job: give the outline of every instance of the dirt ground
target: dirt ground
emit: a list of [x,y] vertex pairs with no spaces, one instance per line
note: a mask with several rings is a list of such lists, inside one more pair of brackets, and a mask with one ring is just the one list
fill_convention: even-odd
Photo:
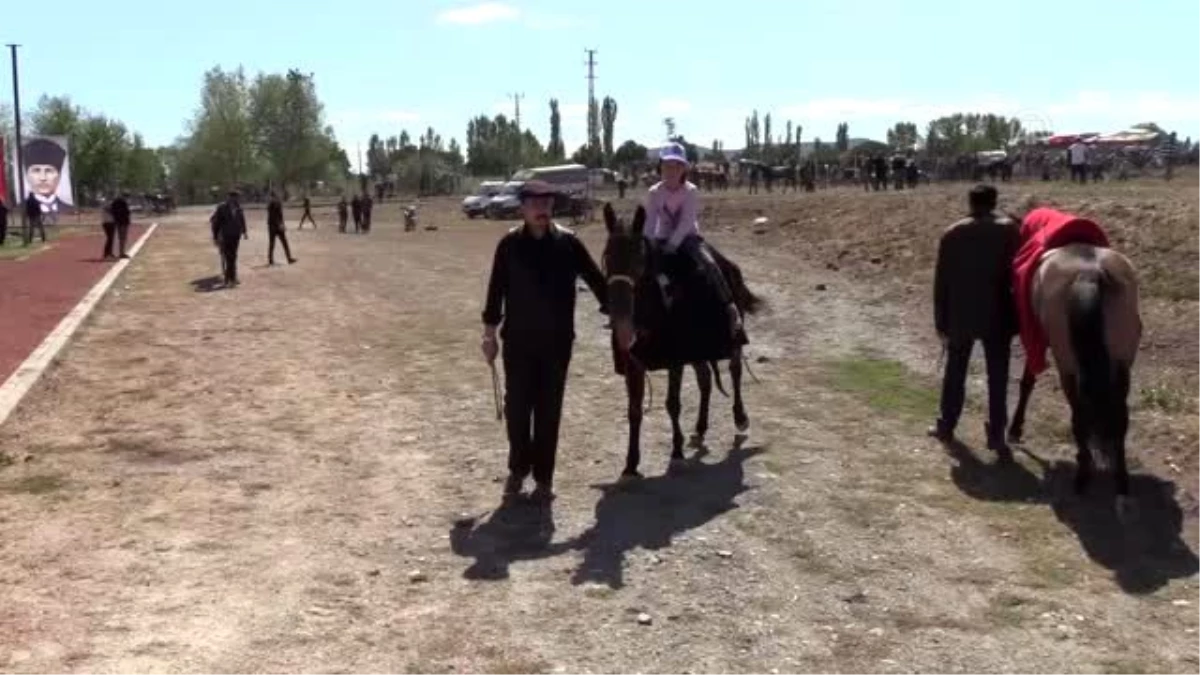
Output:
[[[397,208],[384,204],[370,236],[338,235],[326,213],[320,231],[290,232],[297,265],[265,269],[265,227],[253,222],[240,289],[211,291],[218,264],[199,211],[169,217],[58,362],[0,432],[0,670],[13,671],[470,671],[509,672],[881,671],[1194,672],[1198,669],[1195,504],[1174,473],[1147,466],[1136,475],[1137,520],[1122,529],[1114,519],[1107,480],[1088,498],[1074,498],[1058,394],[1047,385],[1035,395],[1036,421],[1018,466],[998,469],[981,443],[982,418],[971,409],[961,428],[970,445],[948,453],[922,435],[937,402],[930,384],[936,366],[919,289],[904,266],[871,275],[872,262],[825,264],[836,236],[891,240],[862,230],[872,223],[898,223],[895,206],[921,213],[926,234],[953,219],[962,185],[910,195],[870,195],[845,190],[801,196],[714,199],[709,230],[772,309],[748,322],[753,379],[745,384],[753,434],[736,445],[728,401],[714,396],[713,430],[684,473],[665,476],[670,427],[661,408],[666,376],[654,375],[654,410],[644,427],[643,483],[616,490],[627,434],[623,385],[613,373],[602,318],[590,296],[581,295],[553,509],[497,508],[507,444],[494,412],[490,377],[477,352],[482,292],[495,243],[508,224],[462,220],[451,199],[424,202],[420,219],[438,230],[403,233]],[[604,231],[598,223],[580,229],[587,246],[598,254]],[[747,222],[759,207],[773,220],[759,235]],[[687,377],[684,422],[694,421],[695,388]],[[1195,222],[1190,257],[1181,273],[1195,274]],[[1135,436],[1153,411],[1136,410]],[[914,242],[912,258],[930,255]]]

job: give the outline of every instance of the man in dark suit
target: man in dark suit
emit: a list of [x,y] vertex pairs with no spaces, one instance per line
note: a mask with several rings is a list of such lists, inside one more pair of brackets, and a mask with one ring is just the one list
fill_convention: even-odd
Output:
[[62,176],[62,170],[66,160],[66,151],[54,141],[44,138],[35,138],[24,145],[22,155],[26,170],[26,184],[30,192],[40,204],[43,214],[54,219],[61,212],[73,206],[59,197],[58,192]]
[[272,191],[267,209],[267,220],[269,241],[268,252],[268,264],[274,266],[274,252],[277,238],[280,241],[289,264],[295,263],[296,259],[292,257],[284,226],[283,206],[276,193]]
[[41,241],[46,242],[46,234],[43,219],[44,216],[41,203],[34,193],[30,192],[26,197],[24,203],[25,216],[28,224],[25,232],[24,239],[25,245],[29,245],[33,239],[33,234],[35,229],[40,233]]
[[224,283],[228,287],[234,287],[240,284],[237,273],[237,258],[240,240],[248,238],[245,217],[239,203],[239,193],[235,190],[229,193],[226,201],[217,207],[210,219],[214,244],[219,248],[222,259]]
[[[573,344],[577,278],[583,278],[605,311],[607,292],[605,279],[582,242],[570,231],[555,224],[550,217],[556,191],[544,181],[528,181],[521,189],[520,195],[524,224],[511,230],[497,245],[482,318],[484,325],[482,352],[490,365],[501,351],[505,376],[505,409],[509,447],[509,475],[503,490],[506,500],[517,496],[531,473],[537,485],[531,497],[543,503],[553,499],[552,487],[562,407]],[[502,351],[497,338],[498,328],[504,343]]]
[[983,342],[988,384],[989,420],[986,428],[988,447],[1007,459],[1008,451],[1004,437],[1007,420],[1006,400],[1011,342],[1017,331],[1016,310],[1012,286],[1013,261],[1020,244],[1020,224],[1004,215],[996,214],[997,190],[989,185],[978,185],[969,192],[970,215],[947,228],[939,243],[934,282],[934,325],[946,353],[939,418],[928,434],[944,442],[951,442],[964,404],[965,385],[971,353],[976,340]]
[[125,259],[130,258],[126,251],[129,228],[131,224],[131,210],[128,201],[128,192],[123,192],[114,199],[110,206],[112,219],[118,244],[119,258]]
[[363,206],[362,201],[359,195],[355,194],[352,198],[350,205],[355,229],[355,233],[360,233],[362,226],[362,220]]
[[298,224],[298,230],[303,228],[303,226],[306,220],[312,223],[314,229],[317,229],[317,225],[311,211],[311,201],[308,195],[305,195],[302,202],[303,212]]

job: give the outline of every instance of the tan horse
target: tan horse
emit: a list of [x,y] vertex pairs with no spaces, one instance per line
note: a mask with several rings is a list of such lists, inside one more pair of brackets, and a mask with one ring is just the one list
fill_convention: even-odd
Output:
[[[1135,268],[1125,256],[1113,249],[1085,244],[1071,244],[1048,251],[1040,259],[1031,290],[1032,307],[1046,335],[1072,415],[1072,431],[1077,448],[1076,492],[1086,490],[1096,460],[1109,465],[1114,470],[1118,510],[1124,512],[1130,481],[1126,464],[1125,440],[1129,423],[1128,398],[1132,368],[1143,333],[1138,300],[1138,282]],[[1035,379],[1027,367],[1021,381],[1019,400],[1008,435],[1011,441],[1020,442],[1026,409]]]

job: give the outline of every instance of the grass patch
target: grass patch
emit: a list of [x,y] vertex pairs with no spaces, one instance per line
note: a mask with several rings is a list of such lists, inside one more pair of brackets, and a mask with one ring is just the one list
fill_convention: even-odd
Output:
[[54,492],[64,487],[65,483],[59,476],[51,474],[40,474],[23,477],[15,480],[8,485],[7,491],[13,493],[21,493],[33,495],[40,495]]
[[939,395],[935,389],[920,382],[917,376],[897,361],[864,355],[837,360],[830,364],[831,385],[840,390],[863,398],[872,408],[906,418],[925,419],[936,413]]
[[16,237],[13,237],[13,233],[10,228],[9,236],[6,239],[3,246],[0,246],[0,260],[15,260],[34,255],[51,247],[50,244],[36,240],[27,247],[23,245],[19,230]]
[[1138,399],[1138,408],[1156,410],[1170,414],[1180,413],[1192,407],[1187,395],[1183,391],[1167,385],[1160,384],[1141,388]]

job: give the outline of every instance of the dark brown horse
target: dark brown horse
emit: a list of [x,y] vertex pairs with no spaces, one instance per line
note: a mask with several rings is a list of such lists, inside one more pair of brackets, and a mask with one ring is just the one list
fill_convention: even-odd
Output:
[[[685,365],[694,365],[701,390],[701,400],[694,441],[701,442],[707,431],[710,375],[715,374],[720,388],[720,377],[715,358],[710,362],[678,357],[679,336],[705,337],[688,330],[671,330],[667,323],[675,320],[665,305],[658,284],[659,262],[643,232],[646,215],[644,208],[639,205],[630,225],[617,218],[611,204],[605,204],[604,215],[608,236],[603,256],[603,264],[608,285],[608,306],[613,328],[614,356],[626,382],[630,431],[626,465],[621,479],[637,478],[640,459],[640,431],[643,414],[646,377],[649,370],[664,368],[669,372],[666,406],[672,425],[671,466],[678,466],[683,459],[684,436],[680,425],[682,376]],[[709,248],[729,285],[739,310],[743,315],[757,311],[763,302],[748,290],[738,267]],[[733,392],[733,415],[738,434],[744,434],[751,424],[741,395],[742,353],[740,344],[735,343],[723,358],[728,358]],[[659,349],[652,357],[639,348],[655,344]]]
[[[1126,257],[1112,249],[1086,244],[1070,244],[1043,254],[1035,274],[1031,298],[1038,321],[1046,335],[1071,412],[1071,426],[1077,449],[1076,492],[1085,491],[1097,459],[1111,466],[1115,476],[1118,514],[1124,514],[1129,488],[1125,441],[1129,423],[1128,397],[1132,368],[1142,335],[1136,270]],[[1034,386],[1034,377],[1027,369],[1021,380],[1019,401],[1008,433],[1010,442],[1021,441],[1027,405]]]

